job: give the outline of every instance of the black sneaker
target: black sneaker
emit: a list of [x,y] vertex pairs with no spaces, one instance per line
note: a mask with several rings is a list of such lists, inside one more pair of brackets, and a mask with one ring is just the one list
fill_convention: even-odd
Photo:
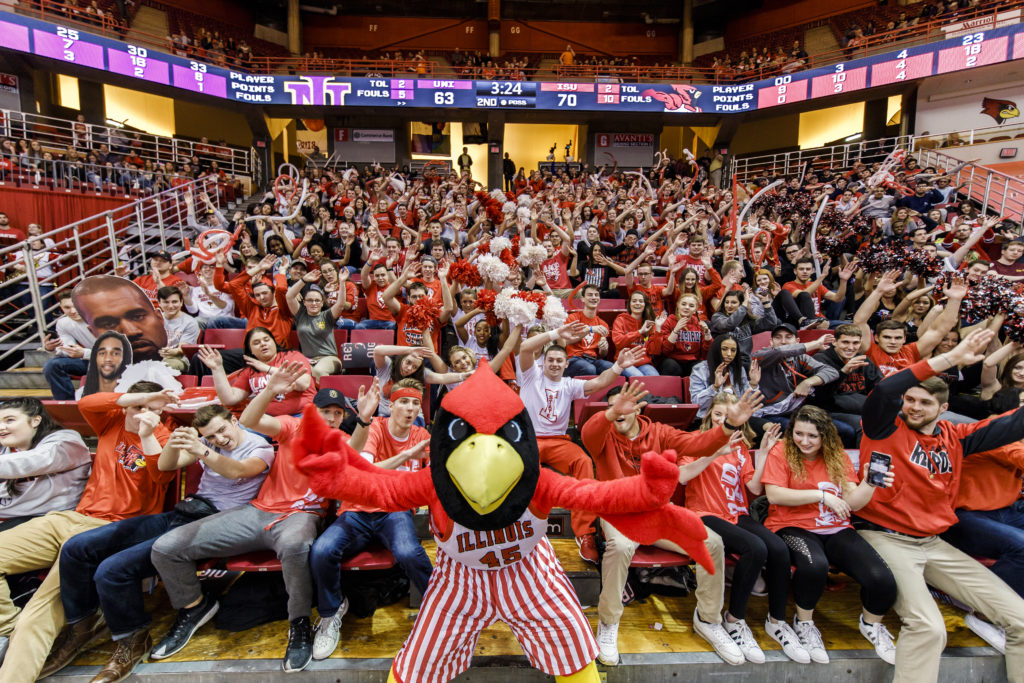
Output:
[[190,608],[179,609],[175,622],[167,634],[150,653],[150,660],[162,660],[175,654],[184,648],[195,632],[214,617],[219,608],[219,603],[204,596],[200,604]]
[[283,670],[288,673],[302,671],[312,660],[313,631],[309,617],[300,617],[290,621],[288,643],[283,663]]
[[827,318],[819,317],[811,317],[803,319],[800,324],[799,329],[804,330],[814,327],[818,325],[823,322],[828,322]]

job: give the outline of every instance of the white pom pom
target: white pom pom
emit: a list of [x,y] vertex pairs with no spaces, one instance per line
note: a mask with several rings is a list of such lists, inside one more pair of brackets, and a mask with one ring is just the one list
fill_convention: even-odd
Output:
[[481,276],[487,280],[498,283],[503,283],[508,279],[510,272],[508,265],[503,262],[497,257],[490,254],[484,254],[477,259],[476,264]]
[[505,249],[512,249],[512,244],[509,238],[499,236],[491,239],[490,242],[490,253],[498,257]]
[[546,328],[550,330],[556,329],[564,325],[567,318],[567,314],[560,299],[549,295],[543,309],[543,323]]
[[121,393],[127,392],[128,388],[137,382],[142,381],[155,382],[165,389],[171,389],[178,393],[184,389],[175,377],[181,373],[169,367],[161,361],[151,360],[137,362],[126,367],[118,381],[114,391]]
[[510,325],[527,327],[533,324],[537,317],[538,308],[535,303],[513,296],[516,292],[515,288],[507,287],[500,291],[495,299],[494,312],[497,317],[508,320]]
[[532,205],[533,201],[531,197],[525,194],[518,195],[517,201],[520,206],[524,206],[528,207]]
[[502,207],[502,212],[505,214],[511,214],[515,212],[517,207],[516,203],[509,201],[505,201]]
[[529,207],[525,206],[520,206],[516,211],[517,218],[525,222],[529,222],[531,218],[531,211]]
[[547,251],[542,245],[532,244],[521,245],[518,260],[519,264],[524,267],[534,268],[538,266],[547,259]]
[[404,179],[400,177],[396,177],[391,179],[390,183],[391,187],[395,189],[398,193],[404,193],[406,188],[406,184]]
[[352,182],[358,175],[358,170],[353,167],[346,170],[343,174],[343,179],[347,181]]
[[505,194],[502,190],[498,189],[493,189],[490,193],[490,197],[497,201],[501,202],[505,202],[507,198]]

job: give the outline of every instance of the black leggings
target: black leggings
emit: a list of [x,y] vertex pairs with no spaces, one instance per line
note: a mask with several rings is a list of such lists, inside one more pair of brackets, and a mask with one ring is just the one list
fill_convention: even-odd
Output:
[[803,319],[816,317],[813,298],[805,292],[800,292],[794,297],[788,290],[782,290],[773,298],[772,306],[781,322],[786,322],[798,326]]
[[667,357],[662,359],[658,367],[660,375],[667,376],[674,376],[687,377],[691,374],[692,368],[701,360],[680,361]]
[[776,620],[785,621],[789,588],[790,562],[789,549],[781,538],[747,515],[740,515],[735,525],[712,515],[701,517],[704,524],[722,537],[726,553],[733,553],[738,555],[733,576],[729,600],[729,614],[738,619],[745,619],[746,608],[753,587],[762,568],[766,568],[766,578],[769,600],[769,614]]
[[897,594],[896,582],[891,571],[874,549],[850,527],[833,534],[817,534],[800,528],[786,527],[777,532],[789,548],[791,561],[795,567],[792,579],[793,592],[796,605],[802,609],[813,610],[824,591],[830,563],[861,584],[860,599],[865,610],[874,615],[884,615],[895,602]]

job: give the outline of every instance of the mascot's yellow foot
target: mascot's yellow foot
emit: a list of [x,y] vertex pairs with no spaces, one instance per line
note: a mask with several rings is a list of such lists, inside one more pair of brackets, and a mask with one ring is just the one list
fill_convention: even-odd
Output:
[[576,673],[566,676],[555,676],[556,683],[600,683],[600,678],[596,663],[592,662]]
[[[592,662],[576,673],[566,676],[555,676],[556,683],[600,683],[600,677],[595,662]],[[395,677],[392,669],[389,673],[387,683],[398,683]]]

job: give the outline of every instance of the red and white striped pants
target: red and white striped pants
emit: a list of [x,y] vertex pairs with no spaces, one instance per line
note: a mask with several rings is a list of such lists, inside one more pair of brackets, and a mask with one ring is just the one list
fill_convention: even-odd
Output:
[[594,636],[576,595],[549,542],[545,537],[532,553],[517,563],[497,570],[474,569],[454,561],[440,549],[421,609],[410,634],[394,661],[393,673],[400,683],[445,683],[468,669],[481,631],[498,620],[507,623],[520,643],[531,665],[549,675],[564,676],[578,672],[595,659],[598,649]]

